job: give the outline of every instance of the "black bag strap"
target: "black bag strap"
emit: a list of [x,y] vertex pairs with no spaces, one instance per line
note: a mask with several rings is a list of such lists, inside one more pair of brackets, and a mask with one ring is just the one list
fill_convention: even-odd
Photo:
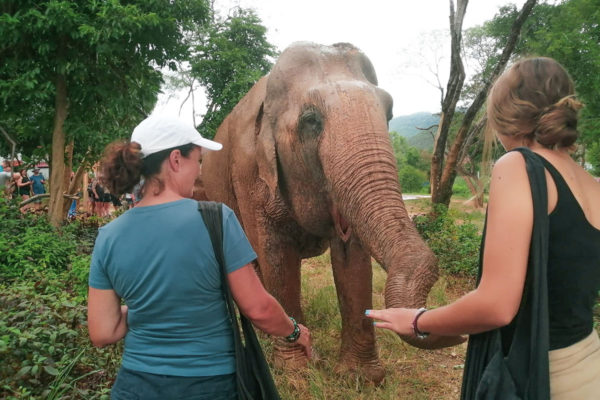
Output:
[[[203,201],[198,201],[198,208],[208,230],[216,259],[220,266],[220,272],[224,296],[233,330],[234,344],[236,359],[236,376],[238,391],[238,399],[253,399],[253,388],[247,386],[244,378],[252,375],[257,376],[256,382],[262,399],[276,400],[280,399],[255,331],[250,320],[239,312],[239,318],[245,340],[243,344],[238,321],[238,314],[235,307],[228,281],[223,250],[223,226],[222,203]],[[247,351],[250,359],[247,359]]]

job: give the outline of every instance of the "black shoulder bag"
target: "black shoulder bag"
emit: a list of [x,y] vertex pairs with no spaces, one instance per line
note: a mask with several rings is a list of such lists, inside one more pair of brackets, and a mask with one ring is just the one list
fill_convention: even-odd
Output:
[[[519,310],[513,322],[506,327],[470,336],[467,352],[461,395],[462,400],[480,399],[515,400],[519,399],[538,400],[546,400],[550,399],[549,378],[549,334],[547,278],[548,238],[549,231],[547,209],[547,192],[544,166],[538,156],[527,148],[519,148],[514,151],[519,151],[525,158],[527,171],[531,187],[534,213],[533,227],[525,285]],[[478,282],[481,277],[483,248],[485,237],[485,227],[481,247]]]
[[224,295],[233,330],[236,364],[236,375],[238,399],[243,400],[281,400],[274,383],[270,370],[255,332],[250,320],[240,313],[239,318],[243,330],[244,342],[242,338],[238,322],[238,317],[228,282],[223,251],[222,210],[222,204],[214,202],[198,202],[198,207],[210,235],[215,256],[220,266],[221,277]]

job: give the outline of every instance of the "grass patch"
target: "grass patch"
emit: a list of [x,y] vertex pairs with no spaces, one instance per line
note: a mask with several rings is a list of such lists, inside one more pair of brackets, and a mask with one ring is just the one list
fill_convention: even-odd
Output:
[[[454,399],[458,397],[462,373],[461,367],[466,348],[464,344],[454,348],[429,351],[414,348],[404,343],[393,333],[381,330],[376,331],[377,343],[381,362],[386,372],[386,377],[383,384],[377,387],[354,375],[341,373],[338,369],[338,363],[341,329],[341,320],[328,252],[323,255],[304,261],[302,268],[302,303],[308,325],[312,332],[314,348],[318,359],[312,362],[306,370],[294,371],[273,370],[274,377],[283,399],[297,399],[302,398],[336,400],[357,399]],[[458,293],[457,286],[461,284],[456,280],[452,281],[442,276],[434,286],[429,296],[428,305],[436,307],[454,299],[446,293],[450,285],[455,289],[450,293]],[[374,308],[384,308],[383,292],[387,276],[384,270],[374,261],[373,266],[373,300]],[[272,360],[272,348],[265,342],[267,358]],[[472,283],[468,280],[464,280],[468,286]],[[465,287],[463,292],[471,289]]]

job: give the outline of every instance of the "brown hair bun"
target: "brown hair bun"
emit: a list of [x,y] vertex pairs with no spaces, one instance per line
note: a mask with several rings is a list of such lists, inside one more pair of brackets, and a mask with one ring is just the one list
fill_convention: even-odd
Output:
[[102,181],[108,188],[110,192],[116,196],[126,193],[131,192],[134,186],[140,181],[143,165],[143,161],[141,155],[141,147],[137,142],[122,141],[111,143],[107,148],[102,163]]
[[540,117],[534,134],[536,141],[547,147],[569,147],[575,142],[578,136],[577,126],[578,112],[583,106],[573,95],[564,98],[546,110],[543,110]]

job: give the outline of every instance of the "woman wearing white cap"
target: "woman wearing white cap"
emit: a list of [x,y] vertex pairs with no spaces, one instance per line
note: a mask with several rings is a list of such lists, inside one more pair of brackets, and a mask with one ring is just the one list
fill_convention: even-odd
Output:
[[[204,138],[192,127],[175,118],[156,116],[145,120],[136,127],[129,142],[114,144],[107,150],[103,168],[106,185],[116,196],[129,191],[144,177],[143,198],[136,206],[99,230],[92,258],[89,282],[88,325],[91,339],[95,346],[104,346],[125,338],[122,366],[112,390],[112,399],[140,398],[183,399],[236,399],[234,353],[232,331],[221,287],[219,268],[213,252],[208,232],[197,208],[197,202],[191,199],[194,182],[199,172],[202,148],[215,151],[221,149],[222,145]],[[234,298],[239,308],[258,328],[271,335],[288,337],[296,339],[310,357],[310,336],[308,330],[288,317],[278,302],[265,291],[251,264],[256,257],[233,212],[224,205],[223,210],[223,242],[228,280]]]

